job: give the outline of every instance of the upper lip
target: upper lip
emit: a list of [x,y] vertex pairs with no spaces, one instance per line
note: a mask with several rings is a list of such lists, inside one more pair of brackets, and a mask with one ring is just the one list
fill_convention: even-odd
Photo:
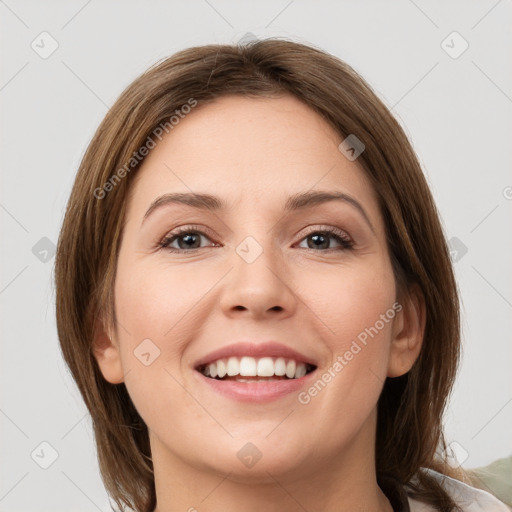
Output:
[[216,350],[201,358],[195,362],[194,367],[197,368],[203,366],[221,359],[232,357],[240,357],[247,356],[256,358],[263,357],[282,357],[286,359],[292,359],[299,363],[303,363],[317,366],[316,360],[280,343],[271,341],[257,343],[241,342],[231,344]]

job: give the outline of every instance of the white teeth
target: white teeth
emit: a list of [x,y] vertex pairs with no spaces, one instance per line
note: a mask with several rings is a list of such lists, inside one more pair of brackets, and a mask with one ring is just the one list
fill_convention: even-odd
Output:
[[280,357],[278,358],[277,358],[274,364],[275,366],[275,375],[278,376],[284,376],[286,373],[286,363],[284,358]]
[[227,375],[230,376],[234,376],[239,374],[240,368],[240,363],[238,358],[234,357],[230,357],[228,360],[227,365]]
[[264,377],[272,377],[275,372],[274,363],[271,357],[265,357],[258,360],[257,366],[257,375]]
[[306,366],[303,364],[298,364],[296,368],[295,374],[295,378],[300,378],[306,375]]
[[257,376],[257,367],[256,360],[251,357],[242,357],[240,361],[240,369],[239,374],[242,376]]
[[247,356],[239,357],[231,357],[227,359],[220,359],[207,365],[202,369],[202,373],[206,376],[213,378],[217,377],[221,379],[227,376],[254,377],[264,377],[267,379],[235,379],[241,382],[252,382],[260,380],[279,380],[270,378],[275,376],[280,377],[286,375],[288,379],[300,378],[306,375],[307,371],[307,365],[303,363],[298,363],[292,359],[287,361],[282,356],[275,359],[271,357],[254,358]]
[[250,382],[250,383],[254,382],[258,382],[262,381],[266,382],[273,381],[277,381],[280,379],[272,378],[252,379],[247,379],[242,377],[240,378],[235,378],[236,382]]
[[286,367],[286,376],[291,379],[292,378],[294,377],[296,369],[296,364],[294,360],[289,360]]
[[223,378],[226,374],[227,373],[227,369],[225,361],[225,360],[221,360],[223,359],[217,361],[217,374],[219,378]]

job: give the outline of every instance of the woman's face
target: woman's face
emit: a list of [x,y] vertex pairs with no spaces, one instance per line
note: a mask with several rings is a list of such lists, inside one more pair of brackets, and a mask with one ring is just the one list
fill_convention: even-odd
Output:
[[[111,347],[98,359],[104,375],[110,382],[125,382],[131,398],[148,427],[155,462],[231,475],[231,479],[266,481],[277,474],[298,476],[326,467],[367,460],[373,456],[377,401],[387,375],[393,374],[393,344],[403,324],[377,196],[357,161],[349,161],[337,147],[343,139],[317,114],[293,97],[251,99],[230,96],[191,111],[146,157],[131,190],[115,282],[115,309],[118,322]],[[339,195],[339,199],[326,200],[320,193]],[[209,195],[202,203],[194,195]],[[211,375],[230,373],[221,379]],[[173,193],[185,201],[172,200]]]

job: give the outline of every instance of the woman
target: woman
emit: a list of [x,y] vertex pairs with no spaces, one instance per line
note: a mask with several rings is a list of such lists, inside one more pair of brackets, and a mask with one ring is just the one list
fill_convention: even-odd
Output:
[[125,90],[99,127],[81,163],[61,231],[56,262],[57,318],[62,351],[92,416],[103,480],[116,504],[145,512],[259,510],[385,511],[428,510],[508,510],[490,495],[448,478],[441,418],[454,380],[459,356],[459,302],[448,250],[433,200],[415,155],[401,127],[360,76],[342,61],[313,47],[282,40],[267,40],[243,46],[211,45],[183,50],[148,70]]

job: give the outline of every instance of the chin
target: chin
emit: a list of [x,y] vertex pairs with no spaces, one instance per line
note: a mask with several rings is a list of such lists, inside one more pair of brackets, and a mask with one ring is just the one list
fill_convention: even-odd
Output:
[[292,476],[299,473],[299,469],[302,465],[303,461],[298,458],[296,454],[281,453],[277,454],[275,453],[264,455],[251,466],[240,461],[236,455],[235,462],[231,456],[222,461],[216,461],[215,465],[210,468],[222,475],[229,475],[227,478],[232,481],[240,483],[255,484],[275,484],[275,479],[279,480],[286,476]]
[[[229,475],[229,479],[236,482],[257,483],[275,483],[274,476],[278,480],[280,476],[297,474],[305,467],[304,462],[311,459],[312,454],[306,448],[303,441],[292,442],[289,436],[278,436],[274,439],[265,439],[265,435],[259,434],[251,437],[250,435],[243,440],[237,439],[230,439],[229,445],[222,447],[218,446],[215,453],[210,453],[206,463],[213,471],[223,475]],[[223,456],[219,456],[221,451]]]

